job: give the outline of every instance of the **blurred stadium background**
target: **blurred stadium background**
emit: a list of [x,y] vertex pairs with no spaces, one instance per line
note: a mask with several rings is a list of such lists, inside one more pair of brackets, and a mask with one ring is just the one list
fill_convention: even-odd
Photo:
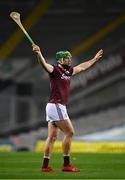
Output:
[[43,53],[48,62],[54,64],[56,51],[63,49],[67,49],[73,53],[73,65],[77,64],[93,57],[98,50],[102,48],[104,51],[104,55],[101,61],[97,62],[93,67],[73,77],[72,84],[72,93],[68,108],[69,113],[74,125],[76,132],[74,139],[86,142],[90,141],[108,141],[112,142],[125,141],[125,0],[35,0],[0,0],[1,11],[0,20],[1,24],[0,37],[0,151],[19,150],[34,150],[38,141],[47,137],[47,124],[45,120],[45,107],[48,100],[49,90],[49,84],[47,75],[38,63],[36,58],[29,43],[21,31],[13,21],[9,17],[10,11],[18,11],[21,15],[22,22],[36,43],[40,46]]

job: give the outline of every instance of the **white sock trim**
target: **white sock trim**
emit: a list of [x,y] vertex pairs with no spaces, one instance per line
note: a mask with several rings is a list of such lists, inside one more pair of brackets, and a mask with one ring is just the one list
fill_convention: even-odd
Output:
[[70,154],[65,154],[62,156],[70,156]]
[[44,154],[44,158],[50,159],[50,157],[49,156],[45,156]]

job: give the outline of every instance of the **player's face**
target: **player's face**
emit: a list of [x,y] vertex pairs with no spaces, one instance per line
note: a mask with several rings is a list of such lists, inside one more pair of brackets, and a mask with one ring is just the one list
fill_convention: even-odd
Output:
[[71,66],[72,58],[71,60],[72,57],[71,56],[67,56],[67,57],[63,59],[63,64],[66,65]]

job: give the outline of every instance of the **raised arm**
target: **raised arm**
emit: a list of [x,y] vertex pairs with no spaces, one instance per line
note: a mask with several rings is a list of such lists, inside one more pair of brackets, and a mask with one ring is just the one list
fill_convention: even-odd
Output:
[[32,48],[33,52],[36,54],[38,61],[42,66],[48,73],[52,73],[54,68],[53,67],[52,65],[47,63],[42,54],[39,46],[35,45],[33,45]]
[[78,73],[89,68],[90,67],[97,61],[102,57],[103,52],[102,48],[101,50],[99,50],[93,59],[89,60],[86,62],[82,63],[78,65],[73,68],[73,75],[77,74]]

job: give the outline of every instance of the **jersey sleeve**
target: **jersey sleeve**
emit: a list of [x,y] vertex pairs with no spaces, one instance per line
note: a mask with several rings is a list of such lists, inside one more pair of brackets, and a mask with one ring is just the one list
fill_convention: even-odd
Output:
[[55,65],[51,65],[53,66],[53,72],[49,73],[50,76],[55,76],[56,74],[56,69]]
[[71,76],[73,75],[73,67],[71,67],[69,71]]

